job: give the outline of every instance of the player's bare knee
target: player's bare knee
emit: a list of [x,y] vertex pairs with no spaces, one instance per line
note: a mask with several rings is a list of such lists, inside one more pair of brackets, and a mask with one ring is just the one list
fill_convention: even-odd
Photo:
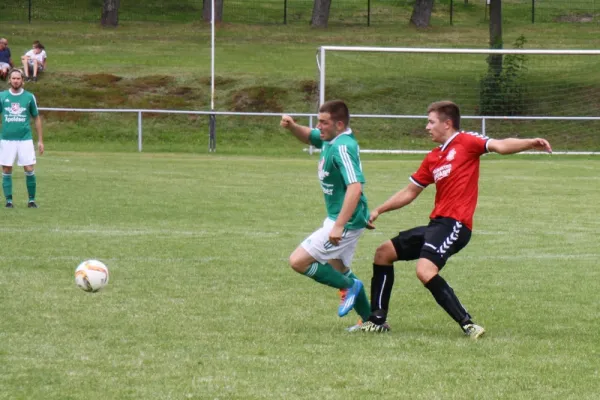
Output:
[[417,262],[416,273],[417,278],[424,284],[430,281],[434,276],[438,274],[439,270],[434,264],[427,260],[427,262]]
[[388,265],[393,264],[393,262],[397,260],[396,252],[393,245],[391,240],[380,245],[376,250],[374,258],[374,263],[380,265]]
[[291,268],[295,271],[299,273],[304,273],[306,270],[308,266],[303,262],[303,260],[293,254],[289,256],[289,264]]
[[424,284],[425,284],[430,280],[428,279],[427,278],[428,274],[425,274],[424,271],[423,271],[418,268],[416,270],[416,275],[419,280]]

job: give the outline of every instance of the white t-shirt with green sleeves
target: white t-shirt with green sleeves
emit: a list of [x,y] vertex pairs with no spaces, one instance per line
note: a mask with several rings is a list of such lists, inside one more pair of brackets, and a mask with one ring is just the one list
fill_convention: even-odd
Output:
[[1,124],[0,139],[5,140],[32,140],[32,132],[30,124],[31,117],[37,117],[39,113],[35,97],[32,93],[21,89],[18,93],[14,94],[9,90],[0,92],[0,106]]
[[[318,168],[318,176],[324,196],[327,214],[330,219],[336,220],[342,208],[348,185],[359,182],[363,187],[366,182],[362,170],[359,153],[359,146],[351,130],[347,129],[330,141],[323,141],[320,137],[320,130],[314,128],[309,137],[310,143],[321,150]],[[356,209],[351,218],[345,226],[347,230],[362,229],[366,227],[369,216],[367,200],[365,195],[362,193]]]

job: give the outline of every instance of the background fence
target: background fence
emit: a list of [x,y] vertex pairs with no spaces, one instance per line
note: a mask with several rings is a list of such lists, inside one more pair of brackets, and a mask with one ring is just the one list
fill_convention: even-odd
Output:
[[[0,21],[76,21],[99,22],[103,0],[3,0],[0,4]],[[223,23],[272,24],[310,24],[314,0],[224,0]],[[503,0],[503,12],[506,19],[537,22],[562,22],[597,23],[600,19],[600,2],[595,0]],[[330,25],[377,25],[407,23],[415,0],[334,0],[331,5]],[[141,2],[121,1],[119,20],[124,21],[146,21],[193,22],[202,20],[203,0],[150,0]],[[459,23],[465,19],[469,20],[476,16],[481,19],[486,19],[486,0],[435,0],[433,17],[442,21]]]
[[[280,119],[281,114],[265,112],[257,113],[250,112],[204,111],[140,109],[87,109],[40,107],[39,110],[43,112],[76,113],[107,113],[136,114],[137,144],[137,150],[142,153],[144,140],[143,115],[188,115],[203,116],[208,118],[212,116],[249,117],[263,117]],[[486,126],[488,122],[493,121],[504,123],[511,121],[551,122],[570,121],[600,123],[600,117],[541,117],[527,116],[509,117],[487,116],[464,116],[460,119],[474,121],[473,126],[477,126],[476,130],[486,136]],[[353,114],[352,119],[385,119],[389,120],[414,119],[421,121],[428,117],[424,115],[387,115],[365,114]],[[370,153],[412,153],[425,154],[430,150],[403,150],[361,149],[361,152]],[[304,123],[311,127],[316,127],[318,115],[311,113],[289,113],[296,118],[300,117],[308,120]],[[600,155],[600,151],[580,151],[569,150],[554,152],[554,154],[591,155]],[[207,139],[209,151],[216,151],[216,139],[212,132]],[[312,145],[305,149],[311,155],[315,149]],[[545,154],[533,151],[527,153],[536,154]],[[132,138],[134,134],[133,128],[130,133]]]

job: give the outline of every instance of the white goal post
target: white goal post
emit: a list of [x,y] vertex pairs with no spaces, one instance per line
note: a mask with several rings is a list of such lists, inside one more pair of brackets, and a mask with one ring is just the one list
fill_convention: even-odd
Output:
[[[422,125],[427,104],[436,100],[455,100],[463,112],[462,119],[479,123],[478,131],[485,134],[487,125],[508,121],[518,125],[526,133],[536,129],[524,125],[538,123],[542,133],[555,128],[555,133],[566,127],[570,130],[585,131],[595,130],[600,139],[600,114],[597,107],[600,102],[600,97],[591,92],[600,90],[600,86],[587,83],[596,81],[591,74],[597,74],[598,69],[589,67],[587,60],[593,59],[593,66],[600,66],[600,50],[520,49],[477,49],[340,46],[320,46],[317,51],[318,83],[318,105],[324,104],[326,97],[345,99],[343,95],[348,93],[356,98],[367,99],[357,107],[351,104],[351,117],[402,120],[419,120]],[[504,85],[518,73],[523,73],[522,87],[518,87],[519,102],[509,98],[506,114],[487,113],[483,99],[485,90],[483,80],[488,69],[487,59],[497,55],[509,61],[513,55],[510,66],[514,68],[498,79],[495,84]],[[383,89],[387,78],[390,86],[406,81],[412,92],[419,92],[422,86],[423,99],[407,96],[405,102],[419,103],[418,108],[395,110],[388,98],[402,96],[407,90],[396,93],[386,98],[384,94],[371,96],[373,82],[364,83],[363,95],[345,90],[345,86],[361,85],[360,80],[371,79],[371,75],[381,75],[380,81],[376,83],[381,93],[391,92]],[[448,63],[447,82],[441,82],[440,87],[456,87],[458,91],[466,87],[469,94],[456,92],[458,99],[454,99],[454,92],[441,90],[437,94],[434,82],[428,87],[428,67],[437,68],[432,75],[438,77],[444,74],[441,70]],[[466,85],[453,86],[452,77],[460,74],[473,77]],[[379,150],[360,150],[381,153],[408,153],[416,150]],[[600,151],[574,151],[582,149],[567,149],[566,154],[600,154]],[[406,74],[406,79],[390,80],[396,68],[399,74]],[[570,107],[565,107],[569,94],[571,90],[574,98]],[[424,75],[412,84],[408,82],[422,71]],[[507,95],[514,96],[515,88],[506,88]],[[497,93],[491,87],[487,93],[497,97]],[[368,109],[361,109],[361,104],[374,104]],[[592,99],[596,102],[594,107],[587,107]],[[580,56],[596,56],[583,61]],[[513,109],[522,101],[521,109]],[[581,82],[570,82],[578,77]],[[502,112],[504,108],[500,107],[494,110]],[[329,89],[329,84],[338,91]],[[388,107],[376,107],[383,104]],[[473,72],[466,72],[470,67]],[[561,85],[561,81],[568,81]]]

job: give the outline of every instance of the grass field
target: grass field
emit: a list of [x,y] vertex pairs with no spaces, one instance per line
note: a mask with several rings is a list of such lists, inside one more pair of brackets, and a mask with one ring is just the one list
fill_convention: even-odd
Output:
[[[393,331],[386,335],[348,334],[343,329],[355,322],[355,317],[337,318],[337,293],[291,271],[286,257],[305,236],[321,224],[324,213],[313,158],[204,156],[180,154],[141,154],[51,151],[38,159],[39,210],[26,209],[24,177],[15,173],[15,210],[2,209],[0,275],[0,399],[372,399],[596,399],[600,389],[598,354],[599,293],[597,212],[600,166],[597,159],[548,156],[487,156],[483,161],[479,203],[473,240],[464,251],[452,258],[443,273],[474,317],[489,330],[487,336],[476,343],[465,338],[417,281],[412,263],[398,265],[390,316]],[[409,208],[380,217],[377,230],[367,233],[360,241],[353,268],[359,277],[369,283],[372,254],[378,244],[402,229],[425,223],[432,204],[434,191],[429,189]],[[392,160],[371,156],[363,159],[370,205],[377,205],[405,183],[421,159],[408,156]],[[111,281],[104,291],[91,295],[76,288],[73,273],[79,261],[89,258],[103,259],[111,270]]]
[[[489,333],[479,342],[467,340],[417,281],[412,263],[397,265],[390,317],[393,331],[386,335],[349,334],[343,329],[355,323],[357,317],[337,318],[337,293],[295,273],[286,265],[290,252],[323,221],[324,207],[316,176],[316,158],[303,155],[300,144],[279,128],[277,117],[218,117],[217,154],[197,155],[207,150],[208,121],[203,117],[144,114],[144,153],[136,153],[136,115],[43,112],[47,153],[37,160],[39,210],[26,209],[24,176],[14,169],[15,210],[0,209],[0,400],[187,399],[578,399],[596,399],[600,391],[599,334],[598,211],[600,162],[597,158],[545,156],[485,157],[473,239],[464,251],[453,257],[443,273],[474,317]],[[0,36],[8,36],[15,60],[37,39],[47,45],[50,68],[37,84],[28,84],[42,107],[121,108],[208,110],[210,103],[210,27],[191,20],[202,3],[182,0],[176,4],[151,0],[140,11],[127,1],[119,29],[103,29],[93,23],[44,21],[22,24],[23,8],[0,3]],[[488,27],[481,4],[455,2],[455,26],[448,25],[447,2],[438,4],[431,29],[415,30],[407,25],[410,8],[402,1],[387,2],[386,11],[374,15],[373,26],[364,27],[364,1],[347,0],[349,13],[324,30],[314,30],[299,21],[308,11],[307,2],[289,1],[299,11],[290,13],[291,25],[244,25],[237,19],[217,28],[216,110],[314,113],[315,49],[322,44],[427,47],[488,47]],[[421,102],[445,96],[454,84],[472,91],[476,82],[463,70],[415,60],[406,66],[366,57],[359,62],[350,58],[328,89],[352,102],[351,111],[417,112],[422,108],[411,95],[422,94]],[[506,1],[504,39],[509,44],[523,33],[529,48],[598,49],[600,24],[554,22],[530,25],[526,12]],[[372,256],[378,244],[401,230],[426,223],[434,199],[431,188],[410,208],[380,217],[377,230],[365,234],[356,253],[354,270],[369,286]],[[370,206],[377,205],[406,183],[422,156],[363,156]],[[431,148],[421,120],[406,128],[393,121],[352,120],[362,148]],[[596,61],[584,60],[575,73],[560,79],[566,88],[539,106],[544,110],[600,110]],[[546,135],[557,150],[600,150],[597,123],[541,124],[521,123],[510,133],[521,136]],[[101,293],[86,294],[74,285],[74,269],[88,257],[104,260],[112,271],[109,286]],[[36,16],[91,21],[90,3],[76,0]],[[260,13],[247,8],[247,17],[279,18],[281,10],[272,2],[226,1],[228,7],[260,6]],[[444,85],[412,87],[396,75],[423,72],[421,82],[440,78]],[[489,122],[489,136],[507,135],[505,125]],[[400,15],[404,23],[378,24],[381,18]],[[164,22],[173,11],[186,23]],[[582,83],[586,91],[573,91],[572,82]],[[568,5],[555,11],[557,16],[568,15]],[[465,120],[465,128],[478,130],[477,124]],[[131,22],[132,16],[154,22]],[[51,2],[33,2],[38,8]]]

